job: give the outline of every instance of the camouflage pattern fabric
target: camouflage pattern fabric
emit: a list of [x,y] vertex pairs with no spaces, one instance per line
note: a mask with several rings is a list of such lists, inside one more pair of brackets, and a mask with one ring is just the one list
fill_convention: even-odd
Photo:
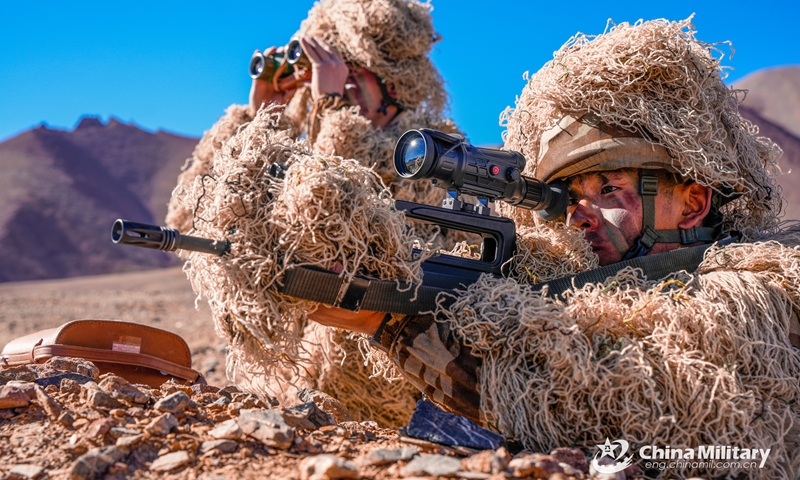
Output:
[[482,360],[471,353],[467,347],[457,340],[450,330],[449,325],[437,322],[433,315],[424,315],[397,317],[388,314],[372,340],[372,345],[386,352],[400,368],[407,380],[418,388],[437,404],[479,423],[486,423],[480,408],[479,377]]

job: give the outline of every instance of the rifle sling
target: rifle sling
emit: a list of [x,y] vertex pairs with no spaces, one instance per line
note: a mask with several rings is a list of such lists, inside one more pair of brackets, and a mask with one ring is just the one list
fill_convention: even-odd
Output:
[[[351,281],[332,272],[311,267],[295,267],[285,272],[284,283],[278,290],[285,295],[356,311],[363,310],[415,315],[436,310],[436,299],[440,292],[454,294],[457,291],[423,284],[417,289],[406,284],[384,280],[372,280],[356,277]],[[589,283],[600,283],[627,267],[641,269],[647,278],[660,279],[672,273],[684,270],[690,272],[695,271],[703,259],[705,252],[711,244],[683,248],[663,253],[634,258],[578,274],[531,286],[533,292],[548,286],[547,296],[556,297],[572,287],[579,288]]]

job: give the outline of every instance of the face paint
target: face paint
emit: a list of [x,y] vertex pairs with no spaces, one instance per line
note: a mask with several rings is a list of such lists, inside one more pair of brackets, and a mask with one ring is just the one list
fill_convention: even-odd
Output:
[[623,225],[627,222],[630,216],[630,211],[620,208],[599,208],[600,212],[607,222],[608,222],[617,228],[621,230],[623,229]]

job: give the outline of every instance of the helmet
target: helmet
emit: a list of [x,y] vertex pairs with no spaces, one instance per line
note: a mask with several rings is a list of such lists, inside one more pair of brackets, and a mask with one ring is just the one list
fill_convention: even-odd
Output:
[[[554,54],[554,58],[530,77],[514,108],[508,108],[500,117],[506,125],[505,148],[522,152],[529,161],[525,173],[549,181],[587,172],[633,167],[644,169],[644,177],[652,177],[654,169],[666,169],[713,189],[719,220],[714,237],[739,230],[746,237],[754,237],[777,227],[782,200],[774,175],[781,151],[772,141],[757,136],[757,128],[739,115],[737,93],[724,85],[718,47],[697,40],[690,17],[682,21],[655,20],[633,24],[621,23],[596,36],[576,35]],[[535,221],[521,211],[511,215],[524,224]]]
[[335,47],[342,55],[345,61],[359,67],[366,68],[382,78],[384,82],[394,84],[398,102],[405,108],[413,109],[422,105],[435,114],[441,113],[445,106],[446,98],[442,78],[427,56],[435,42],[441,39],[433,29],[430,4],[412,0],[319,0],[309,12],[308,18],[303,21],[296,36],[321,38]]

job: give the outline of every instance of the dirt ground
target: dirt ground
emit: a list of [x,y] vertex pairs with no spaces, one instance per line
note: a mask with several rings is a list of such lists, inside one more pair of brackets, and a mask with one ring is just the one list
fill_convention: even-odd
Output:
[[192,354],[193,368],[205,375],[209,384],[222,387],[228,383],[225,377],[225,342],[215,334],[211,313],[205,301],[199,301],[195,309],[195,295],[184,273],[178,267],[139,272],[43,281],[0,283],[0,347],[17,337],[43,329],[56,327],[70,320],[83,319],[114,319],[149,325],[176,333],[186,340]]

